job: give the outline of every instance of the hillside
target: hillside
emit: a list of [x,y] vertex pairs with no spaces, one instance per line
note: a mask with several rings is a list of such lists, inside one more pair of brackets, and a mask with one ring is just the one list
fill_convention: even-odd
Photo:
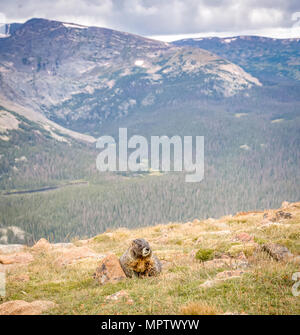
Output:
[[245,89],[261,85],[259,81],[234,64],[207,51],[198,49],[177,47],[170,44],[149,39],[139,36],[102,28],[81,26],[73,24],[42,19],[31,19],[15,30],[6,38],[0,39],[0,80],[1,94],[9,100],[43,113],[47,118],[70,129],[91,134],[99,134],[102,123],[108,119],[118,119],[135,111],[140,111],[148,107],[155,108],[163,102],[181,96],[182,102],[186,94],[205,96],[231,96]]
[[96,153],[94,147],[90,142],[91,137],[71,132],[42,118],[35,121],[30,120],[22,115],[27,113],[19,113],[3,107],[0,104],[0,186],[1,190],[26,189],[61,184],[63,180],[64,182],[89,176],[96,169],[92,163]]
[[237,64],[245,70],[258,78],[265,84],[276,84],[291,81],[295,84],[300,80],[299,60],[300,54],[300,38],[280,39],[255,36],[234,36],[236,37],[220,38],[216,37],[206,38],[197,38],[185,39],[173,42],[174,45],[181,46],[197,47],[208,50]]
[[[50,244],[44,240],[39,241],[34,247],[14,246],[0,247],[0,271],[6,271],[7,275],[6,296],[1,300],[0,313],[67,314],[254,314],[300,314],[300,298],[292,295],[292,289],[296,279],[291,277],[299,270],[300,258],[300,203],[289,203],[285,202],[280,209],[267,209],[262,211],[244,212],[226,216],[219,219],[195,220],[186,223],[172,222],[168,224],[130,230],[123,228],[110,230],[87,240],[74,240],[69,244]],[[160,276],[137,279],[127,278],[115,283],[107,283],[101,286],[93,278],[93,274],[101,259],[111,252],[119,257],[126,249],[134,238],[146,238],[163,264],[163,270]]]

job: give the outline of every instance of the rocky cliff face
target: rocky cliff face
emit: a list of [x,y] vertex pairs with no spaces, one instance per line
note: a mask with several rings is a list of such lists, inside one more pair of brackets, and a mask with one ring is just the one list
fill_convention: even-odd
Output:
[[41,19],[32,19],[13,31],[9,37],[0,39],[0,84],[2,96],[21,105],[40,111],[50,119],[68,127],[77,129],[81,124],[94,123],[100,124],[108,118],[119,118],[135,110],[155,105],[160,102],[167,100],[171,101],[186,94],[197,96],[231,96],[240,91],[261,84],[258,80],[234,64],[205,50],[186,47],[180,47],[134,35],[102,28],[89,27]]

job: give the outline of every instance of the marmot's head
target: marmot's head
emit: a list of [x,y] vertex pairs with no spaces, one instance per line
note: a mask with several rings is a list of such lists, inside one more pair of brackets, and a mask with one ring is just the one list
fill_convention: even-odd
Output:
[[132,241],[131,250],[132,255],[134,258],[138,258],[147,257],[151,256],[152,252],[152,251],[149,244],[146,240],[142,239],[136,239]]

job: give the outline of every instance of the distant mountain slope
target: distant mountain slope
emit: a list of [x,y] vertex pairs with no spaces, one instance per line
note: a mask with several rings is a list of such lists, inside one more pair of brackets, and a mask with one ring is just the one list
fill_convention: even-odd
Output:
[[3,108],[10,110],[31,121],[37,123],[45,129],[49,129],[57,131],[68,137],[72,137],[73,139],[88,143],[95,143],[97,139],[92,136],[84,134],[65,128],[50,120],[40,113],[30,108],[26,108],[15,103],[15,102],[7,100],[0,92],[0,103]]
[[193,48],[180,47],[130,34],[102,28],[90,27],[41,19],[31,19],[13,32],[10,37],[0,39],[0,85],[2,94],[8,99],[20,104],[40,111],[50,119],[72,129],[90,132],[105,120],[111,118],[115,119],[128,114],[133,110],[142,109],[146,106],[155,106],[162,101],[171,100],[187,93],[197,96],[231,96],[244,89],[259,85],[259,81],[236,65],[207,51]]
[[178,46],[185,46],[198,47],[212,52],[240,66],[246,71],[264,81],[276,81],[289,79],[300,81],[300,38],[280,39],[252,36],[235,36],[237,37],[221,38],[216,37],[206,38],[195,38],[185,39],[173,42],[172,44]]
[[30,189],[43,186],[56,185],[63,181],[74,180],[89,176],[91,172],[96,170],[94,159],[96,153],[92,145],[84,143],[81,137],[76,140],[66,132],[60,131],[61,127],[56,127],[50,123],[43,123],[39,120],[35,122],[18,113],[7,109],[0,105],[0,190],[21,188]]

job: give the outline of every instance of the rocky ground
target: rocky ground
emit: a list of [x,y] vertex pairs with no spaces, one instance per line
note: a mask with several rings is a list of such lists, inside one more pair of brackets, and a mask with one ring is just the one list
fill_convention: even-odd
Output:
[[[0,272],[5,272],[6,282],[6,295],[0,299],[0,314],[173,314],[300,314],[300,297],[296,287],[297,277],[296,273],[300,271],[300,203],[291,203],[283,202],[282,208],[257,212],[243,212],[217,219],[197,220],[185,223],[172,223],[139,229],[131,230],[123,228],[106,232],[88,240],[75,240],[71,243],[63,243],[51,244],[43,238],[32,247],[17,245],[0,245]],[[164,266],[160,276],[144,278],[127,279],[118,264],[118,257],[127,249],[131,240],[140,237],[147,239]],[[98,270],[105,263],[105,273]]]

